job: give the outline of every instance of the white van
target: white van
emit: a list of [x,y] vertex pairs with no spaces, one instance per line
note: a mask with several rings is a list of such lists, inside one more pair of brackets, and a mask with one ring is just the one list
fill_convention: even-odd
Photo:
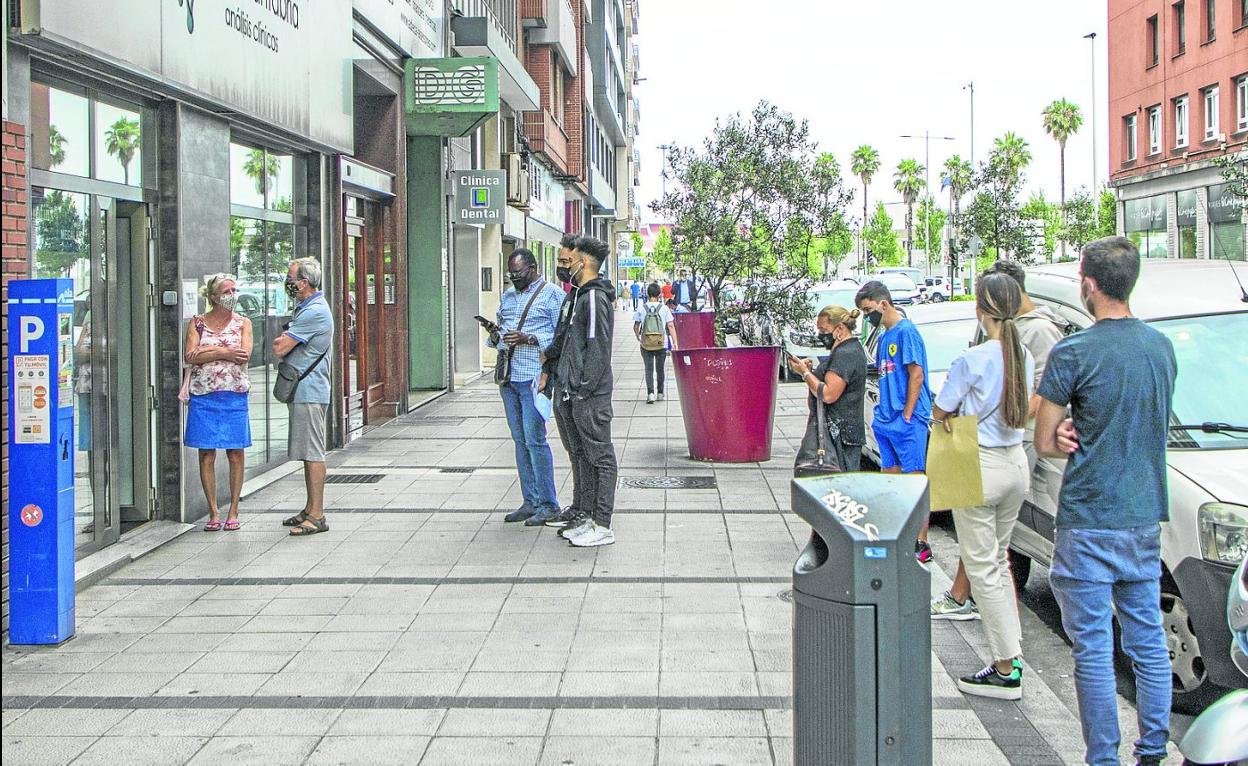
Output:
[[[1193,713],[1208,704],[1223,686],[1242,686],[1243,680],[1230,658],[1231,637],[1225,614],[1226,597],[1235,569],[1248,552],[1248,299],[1240,290],[1233,269],[1248,284],[1248,264],[1233,265],[1222,261],[1145,259],[1130,301],[1133,314],[1165,334],[1173,344],[1178,366],[1167,457],[1170,520],[1162,529],[1162,613],[1173,665],[1174,709]],[[1011,541],[1011,561],[1016,582],[1025,584],[1033,559],[1048,566],[1053,554],[1054,522],[1061,475],[1035,476]],[[1039,266],[1027,269],[1027,292],[1037,304],[1047,306],[1080,330],[1093,322],[1081,302],[1077,262]]]

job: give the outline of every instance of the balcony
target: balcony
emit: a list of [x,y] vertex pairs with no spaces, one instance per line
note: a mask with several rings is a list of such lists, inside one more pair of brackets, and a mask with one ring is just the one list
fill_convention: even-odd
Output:
[[569,140],[567,135],[548,110],[524,112],[522,125],[532,151],[547,158],[555,168],[557,174],[568,176],[577,174],[579,167],[574,168],[569,165]]
[[[572,76],[576,76],[578,71],[578,61],[575,13],[570,0],[523,0],[525,9],[531,6],[542,6],[540,18],[545,24],[537,24],[529,31],[528,40],[529,44],[553,46],[563,66]],[[530,19],[537,20],[539,16],[525,17],[526,26]]]
[[454,52],[463,57],[490,57],[498,60],[499,82],[499,95],[514,111],[536,110],[540,104],[540,91],[516,54],[517,11],[516,0],[454,0],[454,7],[464,15],[452,18],[451,27],[454,37]]
[[526,28],[545,28],[549,26],[548,14],[547,10],[548,0],[520,0],[520,15],[522,26]]

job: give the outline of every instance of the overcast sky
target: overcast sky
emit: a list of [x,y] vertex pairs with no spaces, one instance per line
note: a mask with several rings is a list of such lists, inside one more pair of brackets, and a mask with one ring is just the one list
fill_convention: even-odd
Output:
[[[879,0],[870,3],[841,0],[640,0],[640,126],[642,222],[656,220],[647,204],[660,196],[661,143],[693,144],[712,131],[716,117],[748,109],[765,98],[809,121],[816,141],[840,160],[861,218],[861,183],[849,176],[849,155],[856,146],[868,142],[880,152],[881,167],[870,189],[870,202],[900,200],[892,185],[892,173],[900,159],[912,157],[924,163],[924,141],[899,139],[902,134],[953,136],[957,141],[931,140],[932,192],[939,191],[939,168],[950,153],[971,156],[970,96],[963,86],[974,81],[974,156],[977,163],[986,157],[993,138],[1011,129],[1029,141],[1034,158],[1027,174],[1028,186],[1057,201],[1059,181],[1058,147],[1042,130],[1041,109],[1062,96],[1080,105],[1086,122],[1067,147],[1067,193],[1092,184],[1092,100],[1089,32],[1096,31],[1096,126],[1101,185],[1107,177],[1106,48],[1107,9],[1104,0],[1056,0],[1028,4],[987,0]],[[899,220],[904,207],[892,205],[889,214]]]

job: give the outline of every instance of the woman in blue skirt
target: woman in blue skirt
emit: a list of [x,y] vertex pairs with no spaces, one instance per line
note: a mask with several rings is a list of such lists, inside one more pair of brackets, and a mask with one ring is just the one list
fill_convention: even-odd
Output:
[[[200,294],[206,297],[210,310],[190,321],[185,340],[185,361],[189,366],[189,402],[184,441],[185,446],[198,449],[201,482],[209,508],[209,518],[204,531],[235,530],[239,529],[238,512],[244,472],[244,449],[251,446],[248,400],[250,385],[248,365],[253,339],[251,321],[234,312],[238,298],[236,278],[228,274],[216,274],[207,278]],[[226,450],[229,467],[231,500],[224,527],[221,521],[216,496],[215,458],[217,449]]]

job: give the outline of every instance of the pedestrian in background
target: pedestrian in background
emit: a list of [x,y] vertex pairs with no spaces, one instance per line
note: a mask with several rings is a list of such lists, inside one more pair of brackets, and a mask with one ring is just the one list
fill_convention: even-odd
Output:
[[1034,360],[1021,343],[1015,319],[1021,305],[1022,293],[1016,281],[1002,272],[983,275],[976,286],[976,314],[987,340],[962,352],[952,363],[946,381],[934,403],[932,418],[942,427],[952,430],[947,418],[958,414],[976,416],[984,502],[979,506],[953,509],[961,560],[969,579],[971,591],[982,616],[993,662],[977,673],[960,678],[957,685],[965,693],[1001,699],[1022,699],[1022,667],[1014,661],[1021,656],[1021,630],[1016,597],[1008,561],[1008,546],[1028,484],[1028,462],[1022,446],[1034,373]]
[[639,341],[644,365],[648,404],[664,398],[665,367],[668,351],[678,350],[673,314],[667,306],[660,302],[661,290],[656,282],[647,286],[647,301],[642,308],[636,310],[633,319],[633,331]]
[[611,527],[618,468],[611,434],[613,377],[611,361],[614,321],[613,307],[615,296],[611,283],[598,277],[599,271],[610,251],[605,243],[593,237],[581,237],[576,241],[570,273],[578,291],[559,361],[555,381],[555,406],[564,410],[563,421],[572,425],[566,436],[572,461],[579,461],[582,480],[582,510],[589,516],[578,524],[563,529],[560,534],[576,547],[595,547],[613,544],[615,537]]
[[[253,341],[251,320],[235,312],[238,299],[237,281],[234,275],[219,273],[208,277],[200,293],[208,300],[209,311],[192,319],[186,332],[184,360],[189,366],[184,382],[184,398],[188,403],[184,445],[197,450],[201,485],[209,508],[209,520],[204,526],[204,531],[239,530],[238,513],[244,474],[244,450],[252,445],[248,405],[250,382],[247,372]],[[215,460],[218,449],[225,449],[229,466],[230,502],[224,527],[220,521],[216,490]]]
[[661,286],[662,296],[665,304],[669,303],[672,299],[673,296],[672,291],[672,285],[670,280],[663,279]]
[[[927,356],[924,341],[914,324],[902,315],[893,304],[889,290],[882,282],[872,280],[863,285],[855,296],[856,306],[865,313],[868,322],[874,329],[881,326],[885,329],[879,336],[876,355],[879,378],[879,401],[874,408],[872,427],[879,449],[881,471],[888,473],[921,473],[925,471],[928,430],[932,399],[927,378]],[[926,521],[915,546],[916,556],[921,563],[929,562],[933,556],[927,541],[927,525]]]
[[272,342],[272,352],[298,376],[289,402],[288,459],[303,461],[306,497],[304,510],[283,521],[294,537],[313,535],[329,530],[324,511],[324,488],[326,476],[326,425],[330,396],[330,363],[328,355],[333,343],[334,323],[332,314],[321,290],[322,274],[320,265],[314,258],[304,257],[290,262],[284,288],[296,307],[287,328]]
[[1081,302],[1096,321],[1089,328],[1061,340],[1052,350],[1039,391],[1041,401],[1035,425],[1036,450],[1042,457],[1069,458],[1061,488],[1050,580],[1072,648],[1079,710],[1088,764],[1117,764],[1120,740],[1114,661],[1114,621],[1120,627],[1122,651],[1130,658],[1135,677],[1138,735],[1134,753],[1142,766],[1159,765],[1166,756],[1172,691],[1172,669],[1160,611],[1161,522],[1168,520],[1166,448],[1177,365],[1172,344],[1166,336],[1133,316],[1128,301],[1140,271],[1140,253],[1128,239],[1110,236],[1083,247],[1079,274]]
[[541,373],[541,350],[552,344],[564,293],[544,279],[538,269],[536,257],[528,249],[518,248],[508,258],[508,274],[511,285],[503,295],[496,316],[497,330],[491,334],[487,345],[509,358],[507,379],[498,382],[509,428],[514,444],[516,462],[523,499],[522,506],[503,517],[506,522],[523,522],[528,526],[540,526],[559,513],[554,476],[553,457],[547,438],[546,422],[537,408],[536,396],[543,395],[537,387]]
[[799,449],[795,464],[795,471],[817,464],[818,436],[817,432],[818,422],[816,407],[824,407],[827,432],[824,439],[839,470],[849,472],[858,471],[865,437],[864,415],[867,357],[855,327],[861,311],[830,304],[821,310],[815,323],[819,341],[830,353],[815,366],[811,360],[789,357],[790,368],[801,377],[809,390],[807,430]]
[[697,290],[694,280],[688,274],[687,270],[681,270],[679,274],[679,279],[672,285],[672,294],[678,305],[692,310],[693,301],[697,295]]
[[570,411],[560,407],[555,392],[556,374],[571,321],[578,291],[572,283],[572,268],[577,235],[565,234],[561,239],[556,271],[557,279],[566,287],[564,299],[560,306],[552,341],[542,354],[542,370],[538,389],[552,399],[554,416],[561,441],[570,458],[572,485],[572,502],[555,516],[545,522],[547,526],[563,529],[578,523],[587,517],[584,501],[584,476],[579,462],[573,458],[572,424],[570,420]]
[[[1049,495],[1056,506],[1061,474],[1065,467],[1065,460],[1037,457],[1034,446],[1034,419],[1041,400],[1037,392],[1051,350],[1065,334],[1070,325],[1045,306],[1035,304],[1026,291],[1025,270],[1014,261],[997,260],[984,274],[1002,273],[1014,279],[1021,291],[1021,303],[1015,323],[1021,343],[1031,354],[1034,361],[1034,371],[1028,411],[1028,421],[1024,431],[1023,448],[1027,456],[1030,481],[1029,491],[1034,495]],[[931,602],[932,619],[970,620],[979,618],[979,612],[974,600],[963,563],[960,561],[951,588]]]
[[690,310],[685,306],[679,305],[674,298],[666,300],[666,305],[673,314],[677,314],[690,313]]
[[641,294],[642,290],[640,282],[634,281],[629,285],[629,290],[631,297],[632,305],[632,309],[634,312],[638,310],[641,299]]

